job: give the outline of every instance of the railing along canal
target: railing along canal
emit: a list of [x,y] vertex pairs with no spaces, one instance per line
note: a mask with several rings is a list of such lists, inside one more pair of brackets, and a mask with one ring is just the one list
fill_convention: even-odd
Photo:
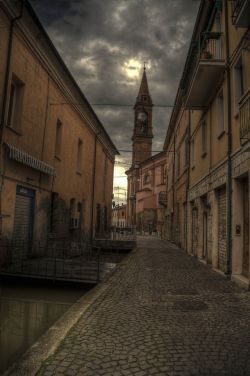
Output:
[[0,275],[18,276],[65,281],[71,281],[87,283],[96,283],[101,280],[116,266],[121,256],[119,252],[103,251],[100,246],[84,242],[62,241],[54,241],[50,246],[35,242],[30,243],[26,241],[11,240],[0,243],[0,253],[4,258],[1,260]]

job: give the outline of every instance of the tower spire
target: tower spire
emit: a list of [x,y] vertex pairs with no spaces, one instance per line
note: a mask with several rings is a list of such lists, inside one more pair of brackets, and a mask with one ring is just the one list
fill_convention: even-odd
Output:
[[136,101],[134,108],[135,114],[134,129],[132,138],[133,144],[133,150],[132,165],[140,163],[150,157],[151,157],[152,143],[153,134],[152,131],[152,109],[153,105],[149,91],[146,73],[146,66],[144,62],[143,72],[138,95]]
[[144,62],[144,64],[143,73],[140,87],[137,99],[141,99],[143,97],[141,96],[146,96],[150,97],[148,85],[146,73],[146,67]]

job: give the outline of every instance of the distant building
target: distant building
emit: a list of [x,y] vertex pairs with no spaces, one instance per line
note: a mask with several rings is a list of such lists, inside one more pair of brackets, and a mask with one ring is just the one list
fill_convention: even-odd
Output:
[[0,127],[1,149],[0,172],[1,170],[0,209],[1,216],[0,227],[1,239],[14,239],[31,242],[36,240],[45,243],[50,235],[59,238],[91,238],[94,227],[96,235],[107,232],[111,222],[111,209],[113,181],[114,157],[118,152],[97,116],[73,78],[42,26],[28,1],[16,1],[4,0],[0,2],[0,21],[1,25],[0,42],[1,49],[0,70],[0,110],[1,122]]
[[138,170],[139,182],[138,190],[136,193],[136,226],[137,230],[144,233],[147,232],[156,232],[160,235],[162,235],[163,231],[165,216],[166,194],[166,188],[165,181],[166,171],[165,167],[166,159],[165,152],[161,152],[140,163],[139,172]]
[[125,227],[127,226],[126,213],[126,205],[122,204],[123,205],[118,205],[113,208],[112,209],[112,226],[117,227]]
[[127,220],[129,225],[136,227],[138,231],[144,231],[148,232],[157,231],[161,234],[164,223],[164,218],[165,194],[166,190],[165,183],[165,152],[152,156],[152,140],[153,136],[152,129],[152,111],[153,105],[151,97],[149,93],[146,72],[144,68],[141,84],[134,108],[135,114],[134,128],[132,137],[133,145],[132,165],[130,169],[126,172],[128,179],[127,214]]

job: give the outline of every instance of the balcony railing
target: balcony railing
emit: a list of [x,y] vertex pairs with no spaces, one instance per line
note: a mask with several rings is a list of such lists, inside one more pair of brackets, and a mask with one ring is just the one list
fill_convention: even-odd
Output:
[[250,23],[249,19],[250,9],[250,0],[233,0],[231,1],[232,11],[232,22],[235,26],[240,27],[248,27]]
[[213,59],[218,60],[222,59],[221,44],[221,39],[222,33],[218,32],[205,32],[201,34],[201,35],[199,43],[199,48],[200,54],[199,58],[203,60],[208,60]]
[[239,103],[239,110],[240,128],[240,135],[241,143],[243,143],[250,139],[250,90],[248,90],[248,92],[244,96]]
[[216,91],[219,84],[223,77],[226,68],[222,50],[222,32],[212,32],[210,31],[201,33],[195,54],[196,59],[194,57],[190,68],[189,77],[185,84],[186,84],[187,92],[186,108],[195,109],[203,108],[208,106],[211,99]]
[[161,191],[159,194],[158,201],[160,205],[168,206],[167,205],[167,192],[165,191]]

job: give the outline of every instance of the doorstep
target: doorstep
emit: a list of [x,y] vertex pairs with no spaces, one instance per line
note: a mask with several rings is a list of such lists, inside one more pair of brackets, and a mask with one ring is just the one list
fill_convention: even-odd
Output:
[[249,290],[250,288],[250,283],[249,279],[241,275],[236,275],[236,274],[231,276],[231,280],[236,283],[241,287],[247,290]]

